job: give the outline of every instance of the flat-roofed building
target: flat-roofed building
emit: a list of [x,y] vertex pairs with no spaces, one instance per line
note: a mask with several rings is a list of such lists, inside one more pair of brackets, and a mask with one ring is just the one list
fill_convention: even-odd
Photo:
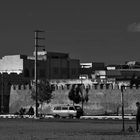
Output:
[[81,74],[84,78],[84,75],[86,77],[94,80],[95,78],[95,80],[98,79],[105,79],[105,74],[106,76],[105,71],[105,64],[102,62],[92,62],[90,63],[80,63],[80,76]]
[[[24,85],[23,88],[28,84],[30,85],[32,80],[34,79],[34,74],[35,58],[34,56],[20,55],[8,55],[3,57],[0,60],[0,112],[2,112],[2,107],[4,113],[8,113],[9,111],[9,107],[10,91],[11,85],[18,85],[18,88],[21,89],[21,85]],[[71,59],[67,53],[44,52],[38,52],[37,71],[37,75],[38,79],[47,79],[51,80],[64,79],[77,79],[79,78],[80,60],[76,59]]]
[[[80,64],[80,60],[76,59],[72,59],[70,58],[68,53],[50,52],[46,52],[42,51],[44,52],[38,52],[38,60],[37,65],[38,71],[38,78],[55,79],[78,79],[79,77]],[[9,56],[5,56],[0,59],[0,73],[5,73],[5,72],[9,74],[11,73],[15,73],[19,74],[22,73],[24,77],[31,79],[35,78],[34,77],[34,60],[35,58],[33,54],[33,56],[19,55],[7,55]]]

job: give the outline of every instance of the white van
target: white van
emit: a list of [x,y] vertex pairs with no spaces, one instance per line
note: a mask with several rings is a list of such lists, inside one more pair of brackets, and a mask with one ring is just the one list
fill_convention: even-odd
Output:
[[52,115],[57,118],[63,117],[67,117],[72,118],[77,116],[77,112],[76,108],[72,105],[55,105],[52,109]]

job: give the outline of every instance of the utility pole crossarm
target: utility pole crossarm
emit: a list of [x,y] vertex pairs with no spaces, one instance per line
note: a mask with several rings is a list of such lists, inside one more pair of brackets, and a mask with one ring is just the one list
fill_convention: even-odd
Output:
[[37,48],[44,48],[45,46],[40,45],[36,45]]
[[34,39],[41,40],[45,40],[45,38],[37,37]]
[[44,32],[46,31],[42,30],[35,30],[35,32],[45,33]]

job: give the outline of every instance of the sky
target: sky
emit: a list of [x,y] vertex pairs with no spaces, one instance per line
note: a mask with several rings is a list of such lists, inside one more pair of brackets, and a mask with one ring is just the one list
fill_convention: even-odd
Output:
[[40,45],[45,45],[46,51],[53,51],[60,52],[69,53],[71,58],[80,59],[81,62],[104,62],[107,64],[122,64],[126,61],[140,61],[140,0],[11,0],[13,1],[4,0],[0,2],[0,58],[6,55],[17,54],[22,54],[31,55],[34,50],[34,31],[38,29],[46,32],[39,35],[42,37],[46,37],[44,41],[39,42]]

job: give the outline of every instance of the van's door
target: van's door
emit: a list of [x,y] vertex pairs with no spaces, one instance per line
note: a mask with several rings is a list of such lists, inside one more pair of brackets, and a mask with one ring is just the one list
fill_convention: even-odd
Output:
[[69,116],[68,106],[67,108],[67,106],[63,106],[61,109],[61,116],[65,117]]
[[60,116],[61,106],[56,106],[55,108],[54,106],[53,113],[53,114],[58,115]]
[[77,112],[73,106],[70,106],[69,109],[69,115],[74,116],[76,116],[76,112]]

